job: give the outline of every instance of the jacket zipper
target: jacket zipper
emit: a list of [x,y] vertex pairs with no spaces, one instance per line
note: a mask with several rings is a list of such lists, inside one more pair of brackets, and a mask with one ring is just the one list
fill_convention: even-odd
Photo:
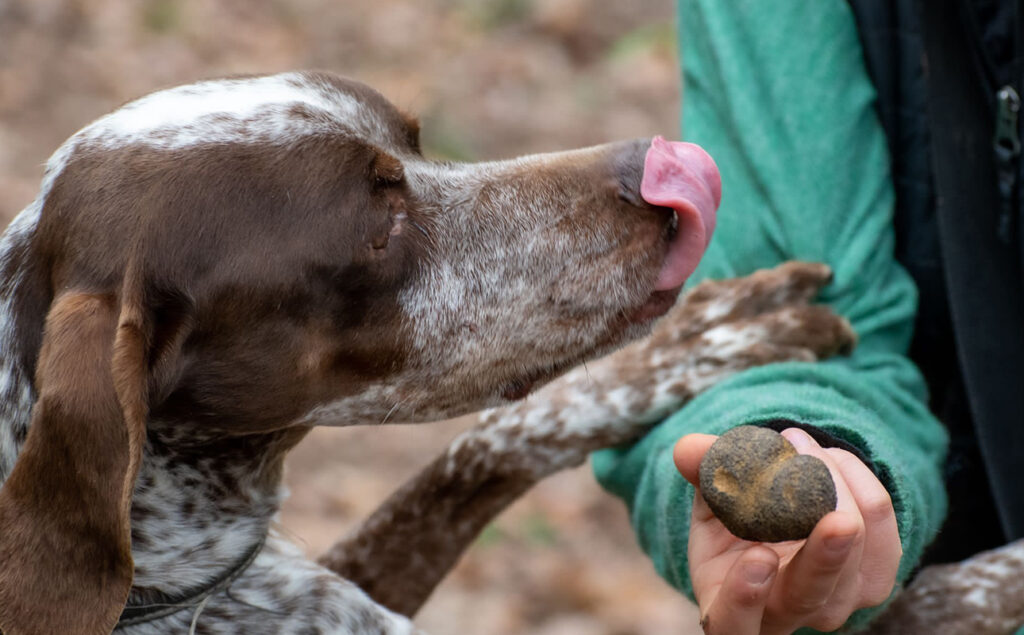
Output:
[[1013,194],[1017,184],[1018,171],[1016,163],[1021,151],[1021,141],[1018,129],[1018,116],[1021,106],[1021,99],[1012,86],[1008,85],[1001,88],[996,94],[997,106],[996,130],[993,142],[996,161],[1000,206],[998,225],[998,236],[1002,242],[1009,243],[1013,236],[1013,220],[1015,215]]
[[[1000,208],[997,221],[997,235],[1000,241],[1008,244],[1013,240],[1015,212],[1013,195],[1018,181],[1017,159],[1021,152],[1021,140],[1018,128],[1018,117],[1021,106],[1020,96],[1010,83],[995,91],[995,131],[993,144],[1000,200]],[[980,28],[973,10],[964,2],[957,3],[962,16],[971,31],[975,64],[983,78],[988,94],[997,85],[997,75],[994,64],[984,47]],[[1012,60],[1018,59],[1022,45],[1020,31],[1024,0],[1018,0],[1013,19],[1013,31],[1015,38]]]

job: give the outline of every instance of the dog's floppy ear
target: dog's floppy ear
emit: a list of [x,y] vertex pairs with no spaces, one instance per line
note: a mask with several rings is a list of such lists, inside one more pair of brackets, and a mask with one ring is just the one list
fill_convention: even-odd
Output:
[[114,628],[131,586],[133,571],[130,529],[131,498],[145,436],[148,384],[148,332],[140,303],[101,294],[73,290],[60,293],[49,309],[34,382],[38,393],[27,438],[13,470],[0,491],[0,630],[6,635],[108,633]]

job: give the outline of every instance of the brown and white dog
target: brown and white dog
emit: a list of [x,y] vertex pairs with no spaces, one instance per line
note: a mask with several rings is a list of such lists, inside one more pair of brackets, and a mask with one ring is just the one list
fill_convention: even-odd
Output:
[[687,296],[659,326],[655,337],[551,385],[531,405],[493,412],[369,522],[316,565],[269,529],[279,504],[282,458],[313,426],[433,420],[509,403],[574,366],[646,333],[670,307],[710,234],[708,206],[717,204],[717,173],[702,153],[669,145],[660,166],[682,171],[692,201],[649,204],[639,196],[649,139],[478,165],[429,162],[420,155],[417,124],[365,85],[320,73],[292,74],[206,82],[155,93],[98,120],[69,139],[49,161],[39,196],[9,227],[0,246],[0,628],[8,635],[47,633],[290,633],[407,633],[416,630],[407,618],[489,516],[543,475],[580,461],[588,450],[634,437],[649,421],[730,372],[776,359],[814,359],[851,345],[846,323],[808,301],[829,276],[821,265],[790,265],[740,281],[706,284]]

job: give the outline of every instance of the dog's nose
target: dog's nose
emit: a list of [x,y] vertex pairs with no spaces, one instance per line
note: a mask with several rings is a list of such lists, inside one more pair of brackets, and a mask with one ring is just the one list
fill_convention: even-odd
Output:
[[618,185],[618,195],[620,199],[637,207],[649,209],[653,207],[642,198],[641,191],[646,153],[651,144],[651,139],[638,139],[618,143],[613,150],[614,154],[613,162],[614,172]]

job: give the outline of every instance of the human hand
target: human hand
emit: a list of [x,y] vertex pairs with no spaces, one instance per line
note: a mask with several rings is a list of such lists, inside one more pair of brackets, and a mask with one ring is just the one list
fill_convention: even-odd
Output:
[[711,512],[699,491],[698,467],[702,458],[717,437],[693,433],[682,438],[674,448],[674,461],[679,472],[698,489],[694,500],[688,549],[691,580],[700,609],[702,626],[708,635],[787,634],[806,626],[827,632],[843,625],[854,610],[882,603],[892,591],[902,551],[894,510],[888,492],[867,466],[852,453],[836,448],[823,448],[803,431],[793,427],[781,433],[802,453],[819,457],[828,467],[836,486],[837,509],[821,519],[807,539],[780,543],[760,543],[744,541],[731,534]]

